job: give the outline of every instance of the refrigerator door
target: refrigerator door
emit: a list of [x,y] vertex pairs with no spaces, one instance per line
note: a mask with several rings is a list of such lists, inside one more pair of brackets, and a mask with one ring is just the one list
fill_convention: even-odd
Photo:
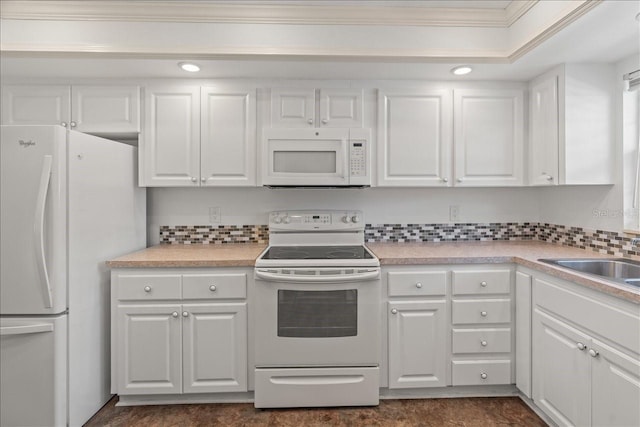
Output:
[[67,331],[67,315],[62,315],[57,317],[0,319],[0,403],[0,426],[67,426],[67,349],[66,345]]
[[0,144],[0,233],[1,237],[0,260],[0,314],[21,314],[32,315],[61,313],[67,309],[66,278],[66,142],[67,130],[59,126],[2,126]]

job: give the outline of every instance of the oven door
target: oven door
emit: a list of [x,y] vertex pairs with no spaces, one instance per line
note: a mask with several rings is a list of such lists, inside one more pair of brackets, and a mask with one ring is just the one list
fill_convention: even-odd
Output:
[[256,367],[364,366],[378,366],[380,349],[380,268],[318,268],[314,269],[296,268],[281,269],[257,268],[255,274],[256,297],[254,306],[255,314],[255,355]]
[[266,186],[342,186],[349,185],[348,152],[349,131],[342,129],[274,129],[265,131],[262,156],[262,184]]

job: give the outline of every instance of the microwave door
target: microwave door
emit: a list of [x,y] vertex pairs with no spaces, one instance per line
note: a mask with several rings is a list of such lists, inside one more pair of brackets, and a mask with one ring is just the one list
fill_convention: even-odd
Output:
[[347,137],[333,138],[318,137],[311,139],[287,139],[271,138],[267,140],[267,152],[268,160],[263,181],[264,185],[301,186],[340,186],[349,184],[347,145]]

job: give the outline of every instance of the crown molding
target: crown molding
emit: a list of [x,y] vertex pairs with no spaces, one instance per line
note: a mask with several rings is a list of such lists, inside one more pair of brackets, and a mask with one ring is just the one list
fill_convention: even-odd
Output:
[[540,0],[513,0],[506,9],[466,8],[443,8],[414,6],[406,7],[396,7],[361,5],[357,6],[333,4],[332,5],[268,4],[263,5],[218,3],[209,1],[109,1],[98,0],[90,1],[66,0],[54,1],[50,0],[2,0],[0,8],[0,18],[5,19],[44,20],[90,20],[113,21],[166,22],[200,22],[331,25],[440,26],[485,27],[509,27]]
[[187,46],[171,49],[156,47],[123,45],[117,46],[87,46],[67,45],[34,46],[2,44],[0,52],[3,57],[63,57],[68,58],[81,57],[154,59],[164,59],[168,58],[198,60],[227,59],[261,59],[274,60],[295,59],[353,61],[395,61],[433,63],[463,62],[468,63],[508,63],[509,59],[501,51],[457,51],[437,49],[420,50],[408,49],[352,49],[289,47],[279,47],[272,49],[261,47],[205,47]]

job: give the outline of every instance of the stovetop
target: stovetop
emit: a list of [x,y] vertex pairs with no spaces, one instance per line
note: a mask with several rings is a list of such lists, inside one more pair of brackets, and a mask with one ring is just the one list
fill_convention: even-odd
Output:
[[272,246],[262,255],[261,259],[266,260],[361,260],[374,259],[373,255],[363,246],[343,246]]

